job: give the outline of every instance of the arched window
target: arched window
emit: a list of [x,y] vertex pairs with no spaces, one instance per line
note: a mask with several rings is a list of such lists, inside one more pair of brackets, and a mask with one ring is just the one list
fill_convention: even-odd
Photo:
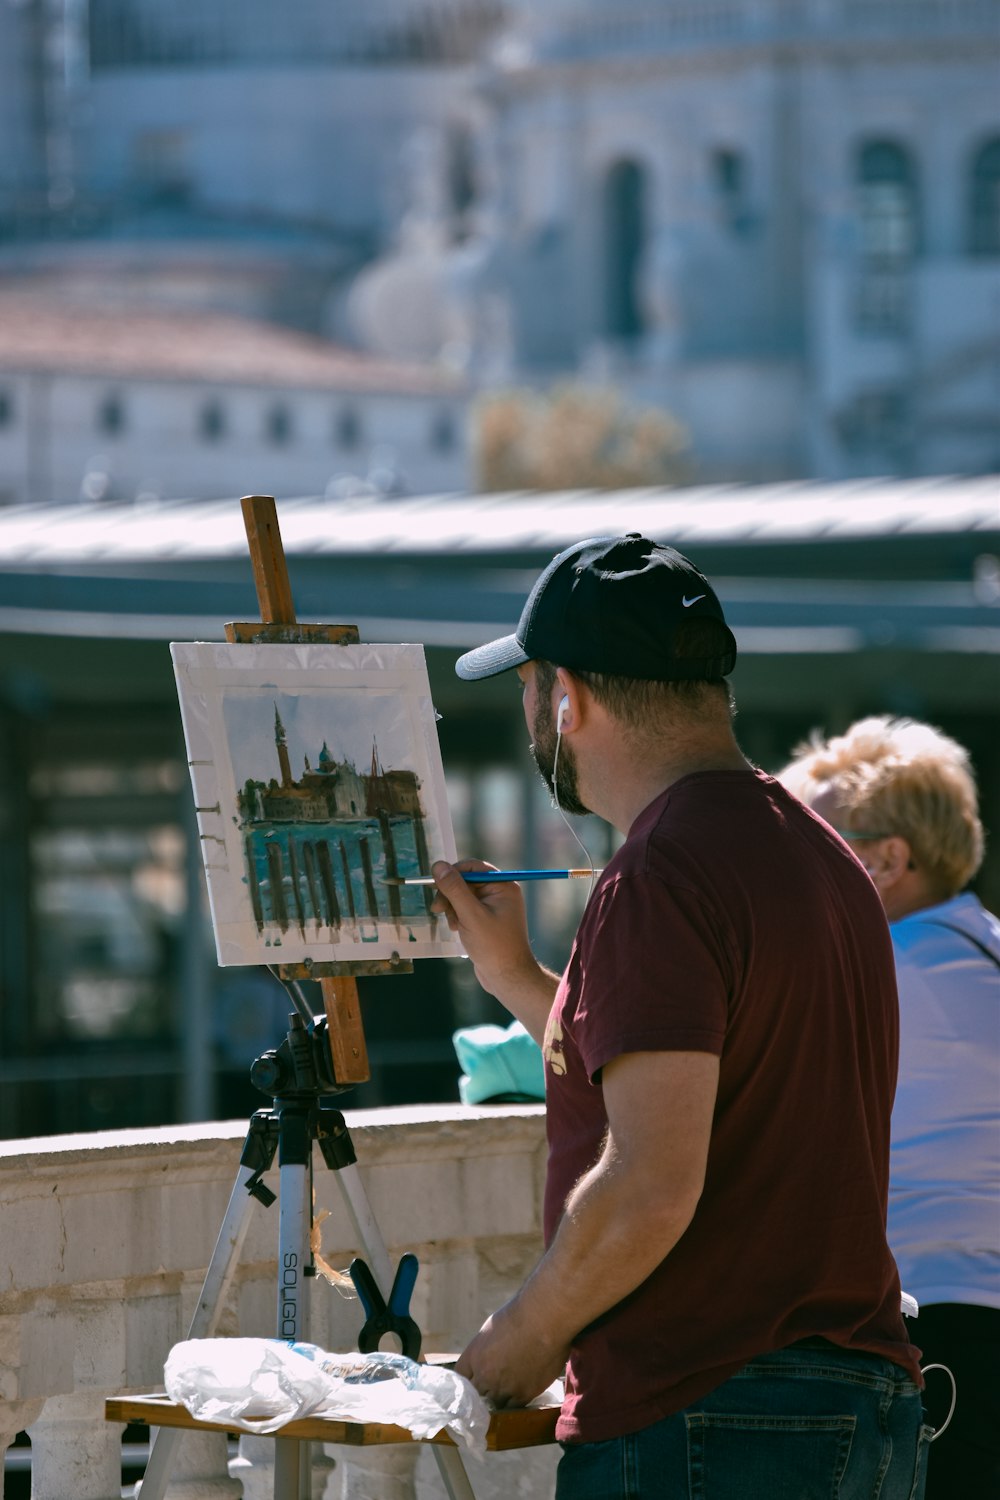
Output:
[[341,449],[347,451],[354,451],[361,445],[362,437],[362,426],[360,417],[355,409],[351,407],[343,407],[336,415],[334,425],[334,438],[337,446]]
[[718,148],[712,152],[709,161],[710,177],[720,219],[726,228],[735,233],[742,233],[750,229],[750,215],[748,209],[748,176],[747,159],[742,152],[729,148]]
[[225,409],[219,400],[209,400],[201,408],[198,420],[199,434],[205,442],[215,442],[220,440],[224,437],[226,429],[226,418]]
[[97,418],[97,424],[100,431],[106,435],[113,437],[121,434],[125,426],[125,412],[123,400],[117,393],[110,393],[103,398],[98,409]]
[[970,219],[969,248],[973,255],[1000,256],[1000,138],[995,138],[983,144],[973,157],[970,184]]
[[453,413],[448,410],[440,410],[435,416],[432,422],[430,436],[430,445],[433,451],[440,453],[449,453],[454,451],[458,443],[458,435]]
[[268,442],[275,446],[284,446],[290,442],[292,435],[292,419],[288,407],[279,403],[271,407],[266,415],[265,430]]
[[476,199],[476,171],[474,146],[471,132],[464,124],[456,123],[449,129],[446,139],[446,179],[448,196],[456,238],[463,239],[468,231],[468,217]]
[[632,340],[644,333],[644,320],[639,291],[638,276],[646,235],[646,173],[640,164],[624,159],[611,168],[605,181],[603,213],[605,252],[605,331],[611,339]]
[[867,331],[887,333],[902,331],[908,319],[909,290],[906,277],[916,253],[918,241],[918,199],[915,164],[909,150],[895,142],[882,140],[865,143],[858,152],[856,182],[859,216],[861,269],[859,324]]
[[918,232],[916,178],[915,166],[909,151],[895,142],[879,141],[865,144],[859,153],[858,178],[863,253],[866,259],[897,262],[911,259],[916,250]]

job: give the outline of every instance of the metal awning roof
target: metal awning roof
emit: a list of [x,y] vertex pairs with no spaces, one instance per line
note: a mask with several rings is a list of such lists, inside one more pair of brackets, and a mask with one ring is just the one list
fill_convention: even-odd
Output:
[[[281,499],[277,508],[287,556],[402,555],[554,552],[583,536],[633,529],[690,548],[722,542],[746,545],[940,535],[1000,533],[1000,476],[907,480],[862,480],[837,483],[803,482],[750,486],[706,486],[669,489],[429,496],[388,501],[332,501],[314,498]],[[19,506],[0,511],[0,570],[26,565],[38,568],[246,556],[246,540],[237,498],[214,501],[177,501],[148,506],[95,505]]]
[[[884,646],[920,652],[1000,655],[1000,548],[1000,476],[619,491],[438,496],[378,502],[278,498],[278,516],[300,619],[357,622],[365,640],[416,640],[430,646],[462,649],[512,629],[532,581],[552,554],[581,537],[636,530],[682,548],[712,577],[740,643],[741,654],[844,654]],[[255,618],[257,609],[240,506],[236,497],[212,502],[169,502],[150,507],[87,504],[0,510],[0,634],[134,640],[221,639],[224,621]]]

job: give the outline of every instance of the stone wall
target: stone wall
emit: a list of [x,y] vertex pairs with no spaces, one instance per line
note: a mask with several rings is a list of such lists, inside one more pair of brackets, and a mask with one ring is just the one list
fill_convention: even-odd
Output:
[[[239,1168],[245,1123],[235,1122],[16,1142],[0,1146],[0,1454],[21,1429],[32,1435],[34,1500],[119,1500],[121,1432],[102,1420],[105,1396],[162,1389],[163,1359],[187,1332]],[[429,1352],[461,1349],[486,1314],[513,1293],[539,1254],[545,1131],[542,1106],[475,1108],[441,1105],[347,1113],[362,1183],[393,1262],[410,1249],[421,1261],[412,1307]],[[435,1500],[445,1493],[431,1453],[415,1446],[365,1452],[331,1449],[314,1465],[314,1500],[364,1500]],[[220,1316],[219,1334],[269,1336],[275,1331],[277,1208],[251,1204],[246,1239]],[[271,1496],[270,1440],[243,1440],[239,1457],[226,1462],[225,1440],[187,1436],[170,1497]],[[468,1462],[477,1500],[516,1496],[536,1500],[550,1494],[558,1449],[544,1448]],[[340,1185],[316,1152],[314,1187],[324,1257],[339,1270],[359,1251]],[[357,1301],[319,1279],[312,1295],[312,1340],[330,1349],[354,1348],[363,1315]],[[272,1168],[265,1180],[278,1192],[279,1172]]]

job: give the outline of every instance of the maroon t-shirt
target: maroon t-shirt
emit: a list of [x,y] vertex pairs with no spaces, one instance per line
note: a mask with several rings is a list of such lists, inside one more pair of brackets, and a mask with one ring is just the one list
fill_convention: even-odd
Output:
[[666,1259],[633,1293],[580,1333],[572,1346],[559,1439],[592,1442],[640,1429],[703,1396],[756,1356],[813,1335],[891,1359],[919,1380],[918,1351],[910,1345],[902,1322],[898,1274],[885,1238],[890,1116],[896,1080],[898,1011],[891,941],[879,897],[847,845],[778,783],[756,771],[693,773],[671,786],[640,815],[601,878],[587,906],[550,1018],[545,1047],[549,1154],[545,1209],[546,1242],[552,1241],[569,1191],[600,1155],[607,1128],[600,1069],[619,1055],[639,1051],[702,1050],[720,1056],[720,1080],[704,1189],[692,1222]]

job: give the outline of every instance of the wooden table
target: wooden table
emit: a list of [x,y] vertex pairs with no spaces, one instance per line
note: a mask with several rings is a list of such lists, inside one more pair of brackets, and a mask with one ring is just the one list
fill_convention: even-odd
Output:
[[[444,1429],[432,1439],[415,1439],[408,1429],[390,1424],[362,1423],[316,1417],[307,1417],[289,1422],[267,1436],[353,1446],[367,1446],[421,1441],[454,1446],[454,1441]],[[488,1451],[505,1451],[554,1443],[559,1405],[549,1406],[505,1409],[492,1413],[486,1441]],[[106,1398],[105,1415],[107,1420],[120,1423],[140,1422],[159,1427],[173,1427],[200,1431],[231,1432],[240,1430],[232,1424],[207,1422],[194,1419],[184,1406],[159,1393],[130,1397]]]

